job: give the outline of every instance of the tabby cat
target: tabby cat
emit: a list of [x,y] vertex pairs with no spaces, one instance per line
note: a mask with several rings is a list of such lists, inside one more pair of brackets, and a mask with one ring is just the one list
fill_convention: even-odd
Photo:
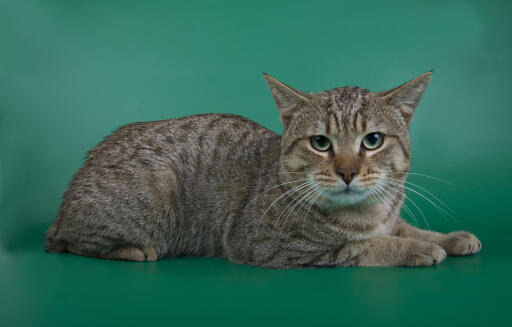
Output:
[[411,147],[408,128],[416,108],[433,74],[428,72],[404,84],[389,90],[375,93],[358,87],[343,87],[316,93],[306,93],[286,85],[268,75],[263,75],[279,110],[284,133],[279,135],[243,117],[224,114],[205,114],[161,121],[134,123],[121,127],[88,153],[83,167],[76,172],[65,194],[55,222],[46,234],[46,250],[50,252],[67,252],[90,257],[135,261],[154,261],[165,257],[188,256],[208,256],[225,257],[236,263],[276,268],[355,266],[430,266],[442,262],[447,255],[467,255],[479,252],[482,244],[473,234],[461,231],[445,234],[414,228],[399,216],[404,197],[404,184],[410,167]]

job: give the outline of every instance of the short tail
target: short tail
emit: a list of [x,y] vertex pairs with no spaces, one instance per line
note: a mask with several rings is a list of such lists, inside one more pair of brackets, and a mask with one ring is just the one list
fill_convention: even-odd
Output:
[[67,248],[65,242],[61,240],[60,240],[56,237],[57,231],[57,227],[56,223],[53,223],[47,231],[45,239],[45,250],[48,252],[66,252]]

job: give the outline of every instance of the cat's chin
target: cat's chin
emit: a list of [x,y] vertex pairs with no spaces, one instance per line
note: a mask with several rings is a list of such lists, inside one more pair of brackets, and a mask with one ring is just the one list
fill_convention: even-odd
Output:
[[369,203],[368,199],[369,191],[356,189],[346,189],[340,190],[339,189],[328,191],[325,196],[325,206],[332,208],[339,208],[355,206],[363,206]]

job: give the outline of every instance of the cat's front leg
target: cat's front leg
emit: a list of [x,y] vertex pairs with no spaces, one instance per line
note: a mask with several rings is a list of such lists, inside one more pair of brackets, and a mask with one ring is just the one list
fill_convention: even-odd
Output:
[[340,265],[344,266],[346,261],[350,264],[351,260],[345,260],[348,258],[355,258],[354,265],[363,266],[405,266],[409,267],[430,266],[438,264],[446,258],[446,253],[443,248],[435,244],[419,240],[382,235],[384,236],[377,236],[371,239],[362,241],[349,243],[340,250],[339,256],[342,261]]
[[481,250],[482,245],[476,236],[468,232],[460,231],[453,232],[446,234],[418,229],[408,224],[403,220],[401,219],[397,222],[396,235],[401,237],[412,238],[434,243],[440,245],[450,256],[458,256],[469,255],[477,253]]
[[446,258],[446,254],[442,247],[435,244],[413,239],[390,236],[378,236],[368,240],[347,243],[338,247],[328,247],[320,243],[303,240],[282,240],[278,242],[267,240],[256,243],[250,246],[250,251],[244,251],[242,247],[238,247],[229,256],[230,260],[235,262],[274,268],[302,268],[325,267],[360,266],[430,266],[440,263]]

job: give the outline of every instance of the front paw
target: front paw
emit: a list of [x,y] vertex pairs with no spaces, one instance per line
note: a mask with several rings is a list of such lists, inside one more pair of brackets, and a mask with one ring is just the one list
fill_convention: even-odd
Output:
[[440,263],[445,260],[446,256],[445,250],[441,247],[433,243],[419,242],[413,246],[405,256],[404,261],[404,266],[416,267],[421,266],[431,266],[436,265]]
[[452,256],[460,256],[469,255],[477,253],[481,250],[482,246],[481,242],[479,241],[477,237],[470,233],[462,231],[458,231],[456,232],[452,232],[446,235],[444,239],[441,244],[448,254]]

